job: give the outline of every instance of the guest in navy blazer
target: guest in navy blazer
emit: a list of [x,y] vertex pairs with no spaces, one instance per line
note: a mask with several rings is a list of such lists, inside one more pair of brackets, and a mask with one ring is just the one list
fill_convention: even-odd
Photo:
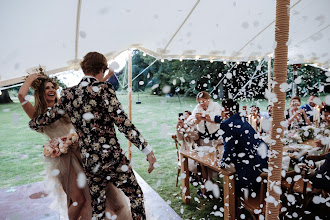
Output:
[[310,95],[308,99],[306,104],[300,107],[300,109],[304,109],[307,115],[311,122],[313,122],[313,109],[316,105],[315,100],[315,98],[319,97],[316,95]]
[[259,184],[256,180],[263,170],[268,167],[268,159],[267,154],[269,147],[263,140],[259,139],[257,134],[245,117],[240,116],[239,109],[239,104],[235,101],[231,99],[227,99],[222,102],[222,105],[225,110],[223,111],[221,116],[216,116],[214,120],[219,124],[221,121],[220,128],[223,132],[222,136],[224,144],[224,153],[219,166],[226,168],[231,162],[235,167],[237,176],[235,181],[237,192],[241,191],[242,188],[249,189],[250,191],[254,191],[258,188]]

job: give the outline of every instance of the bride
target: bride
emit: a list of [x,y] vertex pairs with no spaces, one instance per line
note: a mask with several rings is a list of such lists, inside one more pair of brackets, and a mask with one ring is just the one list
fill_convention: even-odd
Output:
[[[82,219],[91,219],[92,214],[91,199],[87,183],[84,188],[80,189],[77,183],[77,174],[83,173],[82,162],[80,154],[80,150],[78,146],[71,145],[67,153],[54,157],[45,157],[45,161],[51,165],[46,169],[47,175],[47,187],[46,192],[55,198],[55,203],[51,205],[57,209],[59,208],[66,215],[67,214],[70,220]],[[36,73],[29,75],[24,83],[19,90],[18,97],[21,104],[28,117],[32,119],[45,112],[48,108],[53,106],[58,100],[56,91],[59,87],[55,81],[44,74],[42,68],[39,68],[40,73]],[[128,200],[122,192],[110,183],[107,190],[107,198],[111,198],[107,203],[107,209],[110,210],[111,215],[117,215],[117,219],[131,219],[130,209]],[[74,129],[68,116],[66,116],[39,131],[51,139],[58,138],[68,135],[72,129]],[[34,91],[35,106],[25,99],[28,93],[30,86]],[[110,77],[114,72],[110,72],[103,80],[104,81]],[[54,178],[54,170],[61,171]]]

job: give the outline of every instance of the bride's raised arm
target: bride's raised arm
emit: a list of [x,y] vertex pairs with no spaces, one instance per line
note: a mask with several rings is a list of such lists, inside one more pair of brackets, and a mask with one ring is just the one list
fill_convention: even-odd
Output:
[[27,100],[25,98],[27,95],[33,81],[40,77],[41,77],[41,75],[37,73],[36,73],[29,75],[21,87],[18,93],[18,98],[21,104],[23,109],[31,120],[32,119],[35,117],[35,111],[36,113],[34,106]]

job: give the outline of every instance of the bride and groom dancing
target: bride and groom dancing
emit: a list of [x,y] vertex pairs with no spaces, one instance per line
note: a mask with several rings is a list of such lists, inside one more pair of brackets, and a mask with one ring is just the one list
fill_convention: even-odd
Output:
[[[67,196],[68,215],[70,219],[105,219],[118,212],[118,218],[127,219],[127,214],[122,214],[123,210],[128,209],[125,199],[119,189],[129,198],[131,215],[133,219],[146,219],[142,191],[130,166],[129,161],[123,153],[116,136],[114,124],[118,127],[119,131],[125,134],[128,139],[146,155],[149,163],[148,172],[153,170],[156,159],[150,146],[128,118],[116,96],[115,91],[111,84],[105,82],[104,74],[107,69],[107,60],[102,54],[95,52],[89,52],[80,64],[85,75],[78,85],[64,90],[61,97],[57,102],[56,93],[56,83],[49,78],[36,74],[31,74],[21,88],[19,94],[19,99],[25,111],[31,119],[29,126],[33,129],[44,133],[51,138],[67,135],[73,126],[79,137],[78,142],[80,147],[70,149],[67,154],[62,154],[58,157],[50,158],[52,166],[60,171],[58,179]],[[77,185],[77,176],[82,168],[87,178],[88,185],[81,190]],[[24,99],[30,86],[35,90],[35,106]]]

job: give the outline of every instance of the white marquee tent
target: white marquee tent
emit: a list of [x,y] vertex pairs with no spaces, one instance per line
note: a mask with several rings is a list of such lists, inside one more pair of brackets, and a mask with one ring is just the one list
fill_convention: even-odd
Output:
[[[138,48],[160,59],[195,59],[241,61],[260,59],[272,54],[276,55],[274,65],[274,77],[278,83],[273,89],[278,99],[274,104],[273,116],[274,118],[271,137],[277,143],[269,147],[272,152],[277,152],[277,157],[269,157],[269,169],[273,175],[268,175],[268,181],[276,184],[280,183],[283,142],[279,141],[284,131],[279,134],[276,129],[281,127],[280,122],[284,120],[283,112],[285,100],[285,92],[281,91],[279,86],[286,81],[287,66],[286,61],[293,63],[305,62],[312,63],[325,68],[330,68],[330,19],[329,14],[330,0],[292,0],[289,7],[289,0],[238,0],[234,1],[222,0],[168,0],[164,1],[154,0],[125,1],[89,0],[68,1],[32,0],[28,1],[18,0],[5,0],[0,3],[1,52],[0,87],[23,81],[22,76],[26,75],[26,70],[41,64],[46,66],[49,74],[80,67],[79,61],[88,51],[99,51],[111,59],[128,48]],[[276,219],[279,211],[278,206],[268,200],[266,208],[266,219]],[[279,199],[279,194],[272,188],[272,184],[268,184],[268,194],[274,198],[276,203]],[[234,205],[229,205],[229,215],[226,207],[225,211],[226,219],[231,218],[234,213]]]
[[[55,0],[2,0],[0,4],[1,53],[0,58],[0,87],[20,82],[26,72],[40,65],[46,66],[49,74],[71,69],[78,68],[79,61],[88,51],[97,51],[103,53],[110,59],[129,48],[138,48],[158,58],[173,59],[204,59],[237,61],[261,59],[272,53],[277,44],[274,39],[275,27],[275,0],[238,0],[234,1],[220,0],[141,0],[137,1],[131,0],[120,1],[102,0]],[[303,62],[314,63],[325,68],[330,68],[330,0],[292,0],[290,8],[290,38],[288,42],[289,49],[288,58],[290,62]]]

